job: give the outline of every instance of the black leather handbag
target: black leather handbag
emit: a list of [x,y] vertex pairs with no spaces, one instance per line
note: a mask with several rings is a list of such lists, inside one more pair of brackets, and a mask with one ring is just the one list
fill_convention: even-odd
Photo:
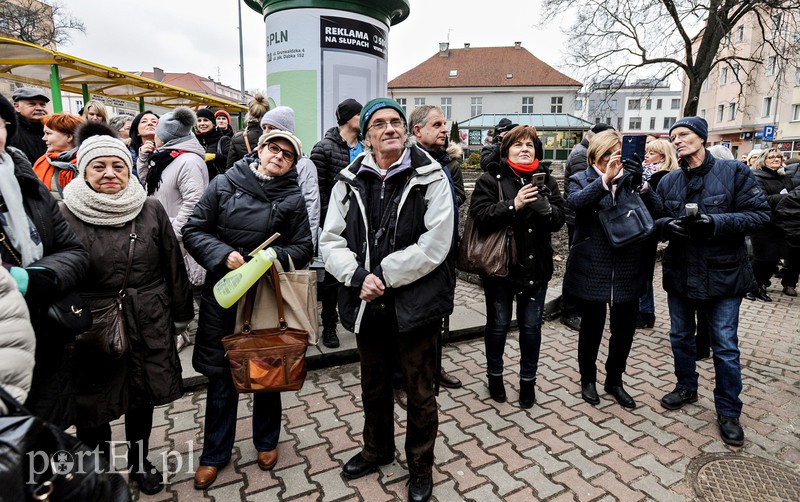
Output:
[[105,461],[77,439],[57,427],[32,415],[0,386],[0,398],[9,410],[7,416],[0,416],[0,460],[0,500],[16,501],[35,500],[104,502],[108,501],[126,502],[131,500],[129,488],[121,474],[111,471]]
[[61,328],[66,336],[73,337],[88,330],[92,325],[92,313],[78,293],[72,291],[64,295],[49,306],[47,312],[47,316],[50,321]]
[[598,217],[610,244],[612,248],[619,249],[646,239],[654,232],[654,222],[649,212],[638,193],[634,193],[619,202],[615,200],[615,204],[608,208],[598,211]]

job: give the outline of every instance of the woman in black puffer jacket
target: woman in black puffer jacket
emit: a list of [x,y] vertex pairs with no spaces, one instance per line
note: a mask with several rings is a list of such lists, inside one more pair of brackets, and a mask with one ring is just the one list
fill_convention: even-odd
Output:
[[[223,309],[214,298],[213,287],[226,273],[244,264],[244,256],[277,231],[282,235],[271,245],[284,268],[289,267],[289,256],[298,268],[306,266],[312,258],[313,246],[304,199],[297,182],[296,163],[301,155],[300,140],[290,133],[282,131],[272,131],[259,139],[255,163],[250,156],[238,162],[229,170],[212,181],[183,230],[183,241],[187,251],[208,271],[201,299],[198,327],[193,357],[193,367],[209,379],[207,394],[203,451],[195,477],[195,488],[205,489],[215,481],[218,469],[230,462],[235,436],[238,395],[233,385],[229,367],[221,341],[223,337],[233,333],[237,308]],[[281,393],[258,393],[253,395],[253,441],[258,453],[258,465],[264,470],[271,470],[277,462],[281,414]]]
[[262,117],[270,108],[267,99],[264,95],[258,93],[248,102],[248,110],[245,130],[240,131],[233,135],[227,157],[226,169],[230,168],[238,161],[254,150],[262,133],[260,122]]
[[[503,379],[503,356],[506,339],[511,320],[513,301],[517,301],[517,315],[520,334],[520,405],[525,408],[531,408],[535,401],[535,385],[541,340],[541,325],[547,286],[553,272],[553,251],[551,245],[551,234],[564,224],[564,204],[556,180],[539,163],[535,157],[536,129],[530,126],[517,126],[504,136],[500,150],[501,162],[488,165],[487,170],[478,180],[472,196],[469,212],[477,227],[484,233],[499,231],[508,226],[512,227],[518,260],[509,264],[507,277],[483,277],[487,314],[485,333],[487,372],[490,394],[495,401],[504,402],[506,397]],[[544,186],[531,185],[532,176],[544,173]],[[497,186],[502,188],[502,200]]]
[[[572,176],[567,182],[569,186],[567,204],[575,213],[575,230],[564,279],[564,290],[569,291],[582,302],[582,320],[579,332],[578,355],[583,399],[593,405],[600,404],[596,389],[596,362],[605,324],[607,305],[610,305],[610,336],[606,373],[605,388],[623,407],[634,408],[637,404],[623,388],[622,380],[633,339],[638,308],[638,299],[646,288],[649,241],[642,241],[617,249],[611,247],[598,216],[598,211],[611,207],[615,200],[619,204],[628,197],[641,197],[653,215],[661,211],[661,202],[652,189],[645,188],[640,195],[635,191],[642,181],[631,181],[632,175],[623,169],[620,152],[622,137],[617,131],[607,130],[594,136],[590,141],[587,153],[587,169]],[[641,163],[635,162],[638,172],[642,172]]]
[[747,293],[745,299],[752,300],[772,301],[766,291],[766,286],[772,276],[776,266],[781,258],[786,258],[786,263],[781,280],[784,295],[797,296],[796,288],[800,271],[800,256],[798,248],[787,246],[786,234],[774,223],[777,205],[793,190],[800,185],[800,174],[797,169],[797,164],[788,172],[783,165],[784,159],[780,149],[772,147],[762,152],[754,163],[754,174],[758,183],[763,190],[773,215],[772,222],[761,231],[751,236],[751,240],[753,248],[752,267],[759,289]]

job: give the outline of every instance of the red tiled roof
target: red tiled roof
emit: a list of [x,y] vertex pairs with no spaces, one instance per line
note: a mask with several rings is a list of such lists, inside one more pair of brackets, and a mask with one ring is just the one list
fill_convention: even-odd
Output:
[[[391,80],[388,84],[388,88],[471,87],[530,86],[582,86],[581,83],[561,73],[539,59],[524,48],[509,47],[498,47],[449,49],[449,57],[442,57],[438,53],[414,68]],[[451,70],[457,70],[457,77],[450,77]],[[513,78],[507,78],[507,74],[511,74]]]
[[[184,73],[171,73],[165,72],[161,82],[197,92],[222,98],[228,100],[232,99],[230,97],[214,92],[213,87],[207,83],[208,79],[202,77],[196,74],[190,72]],[[151,79],[155,79],[154,72],[141,71],[143,72],[133,72],[143,77]]]

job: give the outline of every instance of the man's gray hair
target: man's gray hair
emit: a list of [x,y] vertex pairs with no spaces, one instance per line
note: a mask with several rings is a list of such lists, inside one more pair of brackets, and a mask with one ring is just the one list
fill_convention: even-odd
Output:
[[408,130],[413,134],[414,127],[418,125],[421,127],[425,127],[429,119],[429,117],[432,111],[437,111],[443,115],[444,114],[441,108],[435,105],[420,105],[422,106],[415,107],[408,118]]
[[[404,127],[405,137],[404,148],[408,148],[415,144],[415,142],[413,134],[409,134],[409,127],[407,123]],[[368,145],[366,141],[369,129],[364,136],[364,140],[363,144],[364,152],[369,155],[373,153],[372,147]]]

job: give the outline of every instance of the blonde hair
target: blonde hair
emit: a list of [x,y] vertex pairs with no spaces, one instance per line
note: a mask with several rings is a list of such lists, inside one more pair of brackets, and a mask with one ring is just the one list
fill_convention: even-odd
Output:
[[664,159],[659,170],[670,171],[677,169],[679,167],[674,148],[668,140],[664,139],[656,139],[646,145],[646,152],[656,153],[662,155]]
[[772,147],[762,151],[758,156],[753,165],[753,169],[758,170],[763,170],[765,167],[767,158],[770,153],[776,152],[781,154],[782,159],[781,168],[786,160],[783,159],[783,155],[780,149],[776,147]]
[[89,107],[94,108],[95,112],[102,117],[102,121],[105,123],[108,123],[108,113],[106,108],[104,104],[98,101],[92,100],[87,103],[84,107],[82,117],[86,120],[88,120]]
[[598,133],[590,139],[587,151],[587,164],[591,166],[596,164],[597,161],[616,146],[621,145],[622,139],[622,135],[617,131],[609,129]]
[[246,121],[249,124],[255,123],[259,124],[261,119],[265,113],[269,111],[270,107],[266,97],[260,93],[256,93],[252,99],[248,103],[248,111]]

